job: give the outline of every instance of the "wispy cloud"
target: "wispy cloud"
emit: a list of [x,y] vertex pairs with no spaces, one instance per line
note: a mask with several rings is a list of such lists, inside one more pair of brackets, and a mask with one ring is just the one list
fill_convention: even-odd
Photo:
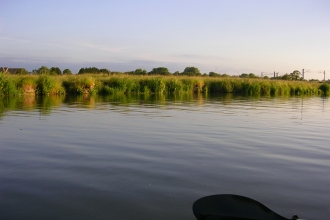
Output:
[[7,37],[0,37],[1,40],[12,41],[21,43],[36,44],[41,45],[39,44],[44,45],[46,45],[54,47],[67,47],[69,46],[65,45],[62,44],[49,42],[37,41],[27,39],[23,39]]

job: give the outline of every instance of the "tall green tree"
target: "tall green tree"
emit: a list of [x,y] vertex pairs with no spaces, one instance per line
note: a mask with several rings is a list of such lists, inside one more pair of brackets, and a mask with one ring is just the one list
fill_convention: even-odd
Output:
[[283,79],[281,80],[291,80],[291,75],[290,75],[286,73],[287,74],[285,74],[279,78]]
[[159,68],[154,68],[147,74],[154,75],[168,75],[172,74],[168,71],[168,69],[164,67],[157,67]]
[[301,78],[301,74],[300,71],[296,70],[294,70],[290,75],[292,80],[299,80]]
[[200,70],[198,68],[194,67],[186,67],[182,73],[182,75],[193,76],[201,76]]
[[49,68],[45,66],[41,66],[39,69],[35,70],[35,73],[39,75],[46,75],[50,73],[50,72]]
[[147,75],[147,71],[140,68],[136,69],[136,70],[131,72],[132,75]]
[[79,74],[96,74],[100,73],[100,70],[98,68],[94,67],[88,67],[90,68],[85,67],[87,68],[81,68],[78,73]]
[[100,68],[99,73],[108,74],[108,76],[111,72],[111,71],[105,68],[102,69],[101,70]]
[[64,69],[63,72],[63,74],[68,75],[72,75],[72,73],[70,69]]
[[62,75],[62,70],[61,72],[60,68],[56,67],[51,67],[50,71],[50,75]]
[[21,68],[17,70],[13,73],[15,74],[20,75],[28,75],[29,73],[25,68]]
[[209,72],[209,76],[212,77],[220,77],[220,74],[219,74],[215,72]]

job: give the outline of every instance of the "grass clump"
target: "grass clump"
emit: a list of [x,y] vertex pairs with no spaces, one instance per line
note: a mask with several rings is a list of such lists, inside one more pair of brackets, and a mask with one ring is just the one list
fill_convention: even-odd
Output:
[[66,92],[68,93],[75,94],[93,94],[98,92],[100,85],[100,83],[96,81],[94,77],[90,76],[79,75],[77,76],[70,76],[63,80],[63,88],[64,86]]
[[329,94],[329,84],[325,83],[321,85],[315,82],[274,80],[230,77],[208,77],[186,76],[151,76],[129,75],[118,75],[90,74],[58,76],[42,75],[36,76],[8,75],[0,74],[0,95],[33,93],[40,94],[60,94],[65,92],[71,94],[95,94],[100,93],[109,95],[116,94],[196,94],[204,93],[217,94],[266,95],[266,96],[287,95],[306,95]]
[[39,94],[47,95],[54,94],[61,94],[65,93],[65,91],[62,85],[62,81],[58,77],[54,77],[47,75],[40,75],[38,79],[37,80],[37,87],[36,87],[38,95]]
[[0,73],[0,95],[18,95],[19,93],[19,89],[18,91],[16,83],[14,79],[14,78],[9,77],[5,75],[1,72]]
[[319,87],[319,89],[323,95],[329,95],[330,93],[330,84],[328,83],[322,83]]
[[37,79],[36,77],[26,76],[27,77],[23,77],[19,82],[18,85],[21,90],[23,94],[34,94],[36,93],[37,83]]

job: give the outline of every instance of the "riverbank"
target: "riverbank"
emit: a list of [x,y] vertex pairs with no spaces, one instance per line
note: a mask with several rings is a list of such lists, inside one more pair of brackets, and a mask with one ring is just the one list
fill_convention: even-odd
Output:
[[133,93],[138,94],[171,93],[203,93],[222,94],[229,93],[249,95],[328,95],[330,88],[329,83],[325,83],[301,81],[291,81],[264,79],[240,78],[199,77],[179,76],[151,76],[109,75],[79,75],[61,76],[39,75],[14,75],[0,74],[0,95],[11,95],[34,94],[42,95],[57,94],[113,94],[122,93],[126,94]]

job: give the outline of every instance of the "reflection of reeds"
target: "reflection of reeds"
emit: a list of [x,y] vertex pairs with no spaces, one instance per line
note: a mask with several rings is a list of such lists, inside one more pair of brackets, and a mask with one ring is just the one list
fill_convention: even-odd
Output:
[[73,94],[104,94],[108,95],[117,94],[183,94],[194,93],[227,94],[229,93],[247,95],[306,95],[329,94],[329,84],[326,83],[320,84],[316,82],[276,80],[262,79],[223,78],[176,76],[143,76],[113,75],[109,76],[105,75],[83,75],[61,76],[51,76],[47,75],[35,76],[16,76],[0,74],[0,94],[5,95],[13,95],[30,93],[33,94],[60,94],[64,93]]
[[36,97],[35,95],[31,94],[24,94],[22,97],[22,105],[25,111],[26,110],[30,110],[35,109],[37,104]]
[[[100,109],[108,111],[110,109],[115,109],[118,107],[125,107],[125,111],[135,111],[136,108],[155,108],[164,109],[173,108],[178,109],[193,106],[202,106],[211,100],[211,103],[228,106],[233,105],[237,105],[237,100],[260,100],[261,98],[260,94],[252,95],[240,95],[232,93],[220,94],[194,93],[168,93],[164,94],[160,93],[150,94],[152,93],[142,94],[132,94],[115,93],[117,94],[105,95],[82,94],[80,95],[43,95],[37,96],[33,94],[29,94],[20,96],[5,96],[0,99],[0,120],[5,111],[20,110],[28,111],[38,109],[42,115],[47,115],[51,114],[52,110],[62,105],[72,106],[77,109]],[[287,96],[270,97],[263,96],[263,99],[287,101],[293,97]],[[314,96],[303,96],[305,101],[306,100]],[[302,97],[294,100],[298,100],[296,104],[299,105]],[[254,104],[258,105],[263,102],[257,102]]]

